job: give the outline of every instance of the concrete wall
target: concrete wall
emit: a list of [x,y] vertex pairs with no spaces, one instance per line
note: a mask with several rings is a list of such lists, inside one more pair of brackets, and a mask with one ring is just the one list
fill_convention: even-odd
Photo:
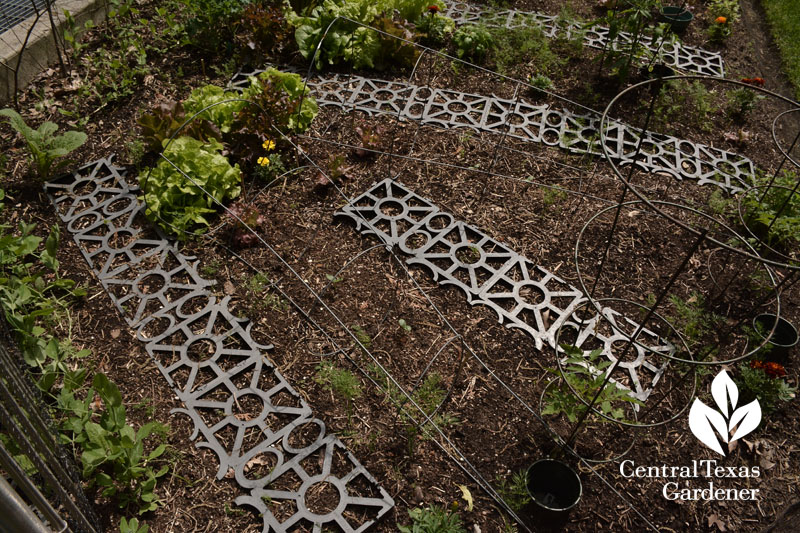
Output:
[[[37,21],[35,15],[0,36],[0,102],[13,101],[14,87],[14,73],[21,53],[22,58],[19,64],[18,77],[18,90],[22,90],[41,72],[58,63],[58,58],[50,21],[45,11]],[[66,18],[63,11],[68,10],[81,29],[85,21],[90,19],[99,24],[106,16],[108,5],[104,0],[55,0],[52,7],[53,18],[60,38],[63,34]],[[32,28],[27,44],[23,50],[26,34]]]

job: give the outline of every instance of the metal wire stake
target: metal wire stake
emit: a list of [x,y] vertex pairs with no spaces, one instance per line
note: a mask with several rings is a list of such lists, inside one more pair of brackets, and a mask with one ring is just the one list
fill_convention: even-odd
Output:
[[[787,152],[785,153],[783,158],[773,174],[772,175],[768,184],[764,192],[759,199],[759,205],[763,202],[770,189],[776,180],[779,173],[783,167],[787,159],[790,159],[789,154],[794,148],[800,138],[800,130],[799,130]],[[774,136],[775,123],[773,123],[773,134]]]
[[[594,299],[597,286],[604,270],[613,237],[615,233],[628,190],[629,186],[628,184],[632,182],[633,173],[636,167],[636,161],[640,155],[645,136],[651,119],[653,114],[657,91],[652,91],[652,96],[646,117],[639,138],[629,171],[627,180],[624,180],[623,190],[606,243],[602,258],[589,295],[589,299]],[[602,130],[602,121],[601,123],[601,132]]]
[[645,317],[639,324],[636,330],[629,338],[625,348],[622,353],[611,366],[607,372],[603,382],[598,389],[588,406],[583,412],[576,423],[566,442],[568,447],[572,447],[578,431],[600,396],[603,391],[608,384],[614,371],[630,350],[634,343],[636,338],[664,299],[679,275],[682,273],[688,263],[705,239],[708,230],[702,229],[700,235],[684,258],[679,267],[675,270]]

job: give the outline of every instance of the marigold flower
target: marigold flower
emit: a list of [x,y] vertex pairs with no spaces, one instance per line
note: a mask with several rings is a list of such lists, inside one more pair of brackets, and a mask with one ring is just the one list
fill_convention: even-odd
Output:
[[757,77],[753,77],[755,78],[743,78],[740,80],[744,83],[745,83],[758,86],[763,87],[765,82],[763,78]]
[[269,165],[270,161],[268,157],[264,156],[258,158],[257,162],[260,166],[265,167]]
[[440,11],[440,7],[436,5],[429,5],[427,9],[429,13],[430,13],[434,14],[439,12]]
[[720,16],[716,18],[715,21],[717,24],[726,24],[727,22],[727,18],[723,16]]
[[274,149],[276,145],[274,141],[267,139],[262,145],[262,146],[265,150],[270,151]]
[[785,368],[781,364],[774,362],[769,362],[764,365],[765,366],[764,370],[767,375],[772,378],[776,378],[785,376],[786,374]]

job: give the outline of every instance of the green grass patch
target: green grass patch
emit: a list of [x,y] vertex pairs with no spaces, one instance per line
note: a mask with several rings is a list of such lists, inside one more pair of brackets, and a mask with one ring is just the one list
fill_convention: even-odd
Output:
[[795,98],[800,99],[800,15],[800,0],[762,0],[762,4],[772,31],[773,37],[780,51],[785,71],[795,89]]

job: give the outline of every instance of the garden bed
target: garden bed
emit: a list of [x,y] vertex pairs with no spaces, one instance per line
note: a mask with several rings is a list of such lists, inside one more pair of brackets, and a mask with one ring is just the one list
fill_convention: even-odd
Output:
[[[286,151],[288,161],[307,166],[311,160],[327,173],[341,172],[336,187],[324,183],[317,168],[306,168],[268,184],[246,176],[242,199],[264,217],[256,231],[268,245],[241,246],[233,222],[221,214],[207,235],[180,245],[182,254],[197,257],[197,273],[215,283],[211,290],[237,317],[250,319],[255,342],[275,345],[265,356],[395,501],[395,507],[371,531],[397,531],[413,508],[437,505],[458,512],[465,524],[476,531],[504,531],[512,526],[507,512],[473,479],[476,471],[507,503],[524,496],[512,481],[536,459],[560,452],[538,414],[540,396],[557,369],[555,351],[520,328],[505,328],[492,308],[470,304],[464,292],[431,277],[430,270],[408,262],[410,254],[387,248],[337,211],[385,178],[393,178],[420,197],[574,287],[581,287],[575,261],[590,284],[615,211],[593,220],[593,216],[622,199],[623,186],[605,159],[502,135],[456,128],[447,130],[392,116],[373,116],[324,106],[307,133],[293,138],[305,156]],[[665,479],[623,477],[618,462],[592,464],[571,459],[583,482],[583,498],[563,526],[564,531],[640,531],[650,526],[677,531],[759,531],[795,499],[797,415],[791,402],[766,415],[757,431],[739,442],[725,458],[716,455],[687,432],[687,414],[658,427],[626,430],[593,417],[578,435],[576,452],[591,458],[616,456],[635,443],[625,458],[635,465],[687,465],[693,460],[717,459],[721,466],[760,466],[760,477],[718,480],[723,488],[759,488],[759,502],[675,501],[661,495]],[[170,472],[157,485],[163,507],[143,517],[153,531],[261,531],[264,522],[249,508],[232,504],[242,491],[230,474],[216,481],[217,457],[191,443],[192,424],[150,357],[89,271],[75,243],[65,237],[59,257],[64,274],[87,285],[90,294],[74,309],[72,339],[93,351],[90,366],[109,375],[121,388],[134,427],[152,419],[170,424]],[[597,288],[598,296],[628,300],[644,305],[661,291],[698,238],[695,234],[658,217],[641,204],[627,207]],[[85,125],[91,141],[72,156],[86,163],[119,151],[122,165],[133,162],[136,112],[205,84],[213,63],[196,61],[200,55],[183,47],[169,55],[153,55],[154,71],[141,79],[141,90],[112,104],[88,98],[70,111],[91,118]],[[656,115],[657,131],[748,157],[757,168],[774,169],[780,153],[769,147],[773,117],[787,107],[775,99],[763,100],[743,124],[733,124],[725,114],[727,85],[702,81],[712,91],[706,123],[689,107]],[[577,113],[581,107],[534,91],[489,72],[456,65],[444,57],[428,52],[409,81],[409,71],[363,72],[359,75],[466,93],[561,106]],[[661,312],[682,324],[698,319],[698,298],[709,298],[734,268],[757,268],[735,258],[722,260],[716,246],[705,241],[675,281],[672,299]],[[730,220],[731,204],[709,208],[720,200],[718,187],[630,169],[626,164],[619,172],[649,198],[689,205],[717,220]],[[37,182],[26,175],[22,143],[7,143],[6,216],[8,221],[37,220],[43,228],[56,223],[56,214]],[[596,52],[586,49],[552,74],[553,92],[600,111],[622,88],[606,76],[587,85],[582,74],[597,69]],[[749,47],[759,52],[769,47],[761,32],[738,30],[721,48],[729,78],[761,76],[769,89],[788,94],[777,64],[766,59],[757,63]],[[48,117],[66,126],[68,118],[54,113],[72,92],[69,79],[43,78],[45,100],[37,103],[34,91],[20,97],[29,124]],[[386,372],[419,403],[445,401],[437,413],[440,436],[413,427],[393,396]],[[664,420],[688,406],[692,392],[679,372],[667,372],[657,387],[670,392],[662,402]],[[714,309],[735,322],[754,310],[745,305],[761,293],[736,281]],[[636,128],[642,126],[651,94],[646,87],[619,102],[612,115]],[[794,286],[781,296],[781,316],[800,324],[799,291]],[[735,359],[747,350],[738,338],[713,355],[719,360]],[[542,527],[529,503],[515,511],[531,531]],[[557,14],[561,4],[522,2],[514,8]],[[572,426],[562,415],[543,418],[564,439]],[[335,495],[322,491],[312,505],[321,513],[334,507]],[[684,38],[688,44],[706,46],[699,19]],[[349,393],[334,385],[332,371],[353,373]],[[700,372],[699,396],[704,400],[716,367]],[[699,347],[718,340],[711,326],[691,338]],[[520,80],[534,73],[532,65],[520,65],[509,74]],[[306,67],[305,61],[287,52],[275,62]],[[744,20],[763,25],[748,1],[743,3]],[[797,385],[797,361],[786,362],[787,381]],[[778,136],[788,144],[796,128],[788,121]],[[573,9],[585,17],[599,13],[583,3]],[[377,133],[367,145],[355,127]],[[225,86],[234,68],[211,79]],[[637,320],[636,310],[625,303],[624,314]],[[469,506],[460,487],[465,486],[473,500]],[[463,470],[467,462],[475,467],[472,478]],[[520,297],[538,304],[536,292]],[[109,526],[118,523],[108,508]],[[270,510],[281,520],[278,505]]]

